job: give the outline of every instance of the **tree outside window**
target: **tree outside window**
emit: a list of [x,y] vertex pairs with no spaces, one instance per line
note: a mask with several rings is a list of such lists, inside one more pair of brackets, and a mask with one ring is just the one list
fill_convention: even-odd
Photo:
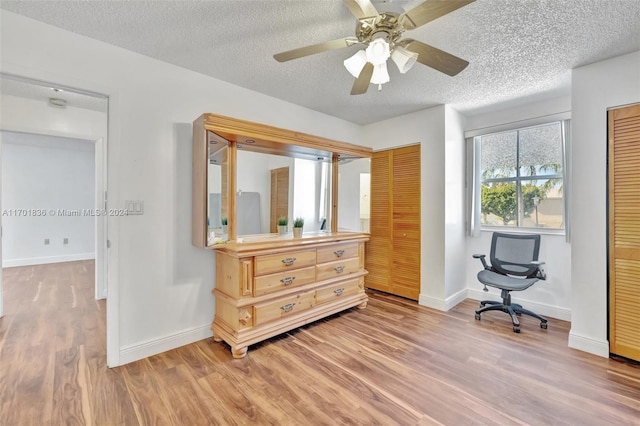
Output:
[[564,177],[563,161],[564,151],[562,121],[548,124],[511,131],[480,136],[481,168],[481,225],[537,228],[564,229],[563,181]]

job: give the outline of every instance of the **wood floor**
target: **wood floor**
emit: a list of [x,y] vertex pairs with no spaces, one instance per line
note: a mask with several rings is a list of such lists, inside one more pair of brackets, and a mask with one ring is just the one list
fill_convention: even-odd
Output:
[[569,323],[551,319],[548,330],[540,330],[537,320],[522,318],[522,334],[512,333],[508,315],[500,313],[484,314],[481,322],[474,319],[475,301],[465,301],[447,313],[430,310],[412,302],[372,291],[368,308],[348,311],[251,347],[246,358],[234,361],[227,346],[209,339],[114,369],[105,368],[105,303],[93,300],[93,263],[86,261],[42,266],[4,269],[5,317],[0,320],[0,425],[204,425],[208,424],[287,425],[592,425],[640,424],[640,366],[598,357],[567,348]]

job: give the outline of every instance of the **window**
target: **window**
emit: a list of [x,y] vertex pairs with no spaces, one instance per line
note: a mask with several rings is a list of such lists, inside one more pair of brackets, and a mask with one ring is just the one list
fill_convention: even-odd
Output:
[[565,206],[564,202],[565,184],[564,147],[566,122],[559,121],[536,126],[478,136],[473,139],[475,150],[475,211],[479,213],[479,224],[483,227],[487,226],[531,228],[545,228],[551,230],[565,230]]

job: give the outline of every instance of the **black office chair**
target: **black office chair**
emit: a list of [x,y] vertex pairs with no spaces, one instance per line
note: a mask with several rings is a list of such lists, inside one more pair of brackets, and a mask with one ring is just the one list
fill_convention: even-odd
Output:
[[510,291],[521,291],[527,289],[539,280],[546,280],[546,275],[542,266],[545,262],[539,262],[538,257],[540,245],[540,235],[517,235],[495,232],[492,238],[490,257],[491,265],[487,264],[484,254],[474,254],[473,258],[479,258],[485,268],[476,275],[479,281],[484,284],[484,291],[488,291],[487,286],[495,287],[501,290],[502,303],[490,300],[480,301],[480,308],[475,311],[475,319],[480,321],[482,312],[497,310],[505,312],[511,316],[514,332],[520,333],[520,325],[518,316],[522,314],[528,315],[541,320],[540,327],[547,330],[547,319],[533,312],[523,308],[520,304],[511,303]]

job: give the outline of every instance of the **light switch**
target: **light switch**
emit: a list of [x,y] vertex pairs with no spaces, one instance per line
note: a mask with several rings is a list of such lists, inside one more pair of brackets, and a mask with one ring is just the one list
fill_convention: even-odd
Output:
[[128,215],[143,215],[144,213],[144,201],[140,200],[126,200],[125,202],[126,210]]

